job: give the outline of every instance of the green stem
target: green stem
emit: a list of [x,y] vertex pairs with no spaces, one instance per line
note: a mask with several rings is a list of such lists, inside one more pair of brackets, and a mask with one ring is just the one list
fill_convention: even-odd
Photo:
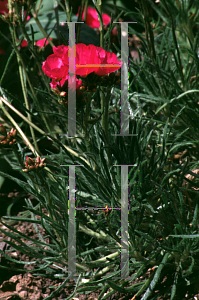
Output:
[[111,265],[104,268],[95,275],[92,277],[91,276],[91,281],[98,279],[97,278],[102,276],[103,275],[108,273],[114,266],[114,264]]
[[177,39],[176,40],[175,27],[174,22],[171,9],[170,8],[167,3],[167,1],[163,0],[163,1],[165,5],[165,6],[170,14],[172,27],[173,40],[174,40],[175,47],[177,51],[178,60],[179,68],[181,76],[182,84],[183,82],[183,88],[185,85],[185,81],[183,71],[182,63],[179,50]]
[[[82,212],[85,216],[90,224],[94,225],[96,228],[97,225],[95,221],[86,213],[82,211]],[[107,236],[107,235],[104,231],[100,230],[99,233],[101,236],[102,237],[106,238]],[[120,245],[120,240],[118,240],[117,241]],[[90,233],[92,231],[89,231],[89,235]]]
[[0,100],[10,108],[17,114],[26,122],[31,126],[37,130],[37,131],[43,135],[47,135],[47,134],[33,123],[22,114],[14,107],[4,98],[2,97],[0,97]]
[[149,17],[149,12],[148,7],[146,1],[147,0],[141,0],[142,11],[143,13],[145,25],[146,36],[147,42],[149,49],[150,55],[154,65],[155,65],[156,59],[156,54],[154,44],[154,40],[153,31],[152,31],[150,22]]
[[13,143],[12,147],[12,151],[13,150],[17,158],[19,163],[20,163],[22,169],[23,167],[24,169],[24,163],[21,158],[21,156],[20,156],[15,143],[14,145]]
[[112,235],[119,244],[120,244],[120,238],[117,236],[116,235],[112,228],[112,227],[109,220],[109,216],[107,216],[106,219],[109,229]]
[[[27,80],[33,96],[38,106],[40,111],[42,111],[41,107],[40,106],[39,102],[37,98],[33,87],[31,83],[28,75],[26,69],[25,65],[22,58],[16,45],[15,44],[15,36],[14,29],[13,31],[11,27],[10,28],[10,29],[13,39],[14,44],[13,45],[15,49],[16,53],[20,60],[20,62],[23,68],[25,75],[25,76]],[[49,133],[51,133],[51,131],[46,120],[46,119],[42,112],[41,115],[44,122]]]
[[148,7],[146,0],[141,0],[142,14],[143,12],[144,19],[146,36],[147,44],[149,49],[149,53],[154,66],[157,70],[157,77],[159,82],[159,86],[163,96],[163,98],[165,98],[166,92],[166,88],[159,75],[159,67],[157,63],[156,65],[156,53],[155,49],[154,36],[152,28],[150,22],[149,12]]
[[88,96],[86,104],[86,109],[84,119],[85,136],[85,140],[88,150],[90,149],[89,143],[88,128],[88,120],[90,112],[91,106],[91,92],[88,92]]
[[104,104],[104,108],[103,123],[105,124],[103,124],[106,135],[107,140],[107,144],[109,144],[109,134],[108,129],[109,113],[109,103],[111,91],[111,87],[108,87],[107,89],[107,93]]
[[[43,79],[44,80],[47,87],[49,93],[50,93],[50,89],[49,85],[46,80],[41,67],[41,63],[39,63],[39,59],[36,52],[35,52],[34,48],[33,41],[31,41],[28,34],[27,33],[25,26],[25,22],[20,19],[22,18],[19,18],[20,29],[23,35],[26,39],[28,43],[28,44],[30,47],[30,49],[36,59],[35,58],[36,62],[36,63]],[[19,16],[18,8],[16,5],[16,11]],[[27,15],[26,16],[27,18]]]
[[185,85],[185,81],[183,71],[182,63],[180,55],[179,48],[177,41],[175,32],[175,28],[173,18],[171,14],[172,28],[173,37],[174,41],[177,52],[178,60],[179,67],[181,75],[182,82],[183,84],[183,88]]
[[[77,22],[81,22],[82,20],[83,11],[85,6],[85,1],[87,0],[83,0],[81,3],[80,10],[79,9],[79,14]],[[81,24],[77,24],[76,26],[77,30],[76,43],[77,44],[79,43],[79,39],[80,35]]]
[[86,137],[88,133],[87,127],[90,110],[91,100],[91,94],[89,91],[88,94],[86,105],[86,109],[84,119],[84,123],[85,131]]
[[40,0],[38,7],[37,5],[36,15],[37,15],[42,4],[43,0]]
[[111,87],[108,87],[107,90],[107,94],[105,98],[104,97],[104,90],[102,86],[101,88],[101,104],[102,122],[102,127],[105,133],[106,145],[106,152],[108,157],[109,165],[110,168],[111,164],[111,159],[109,147],[109,135],[108,128],[109,114],[108,109],[109,111],[109,103],[111,91]]
[[86,25],[87,12],[88,2],[88,1],[89,0],[86,0],[85,5],[85,12],[84,21]]
[[[26,78],[20,61],[20,58],[17,53],[17,59],[19,67],[20,80],[21,82],[22,90],[25,102],[26,108],[26,109],[30,111],[30,106],[29,106],[27,90],[26,82]],[[36,150],[39,154],[39,149],[37,143],[34,131],[32,126],[29,125],[31,134],[34,144]],[[27,117],[30,122],[32,121],[30,113],[27,113]],[[14,33],[15,43],[17,42],[15,30]]]
[[8,0],[8,6],[10,17],[10,22],[12,22],[11,18],[12,18],[11,14],[12,10],[12,0]]
[[[88,228],[87,227],[80,224],[79,225],[79,229],[85,233],[100,240],[104,240],[108,242],[111,242],[111,240],[109,236],[103,232],[101,230],[101,233],[98,233]],[[120,247],[120,244],[119,245]]]
[[8,59],[5,67],[2,75],[0,81],[0,87],[2,84],[2,82],[6,73],[8,66],[11,60],[13,55],[14,55],[15,51],[15,49],[13,49]]
[[70,22],[70,9],[68,4],[66,0],[65,0],[65,4],[67,16],[67,22]]
[[39,155],[35,149],[21,129],[15,121],[7,111],[4,107],[1,99],[2,99],[0,96],[0,106],[6,116],[11,122],[15,127],[22,137],[25,143],[36,156],[40,156]]
[[37,13],[33,10],[31,11],[36,23],[37,23],[38,26],[41,31],[46,39],[47,39],[52,48],[54,47],[54,45],[52,41],[50,40],[49,36],[44,29],[39,20],[37,17]]
[[104,39],[103,24],[102,13],[102,9],[101,4],[102,4],[101,0],[97,0],[97,7],[99,12],[98,14],[100,25],[100,47],[102,47],[103,49],[104,45]]
[[[12,107],[15,112],[17,111],[20,116],[28,122],[30,121],[27,119],[20,113],[9,104],[4,98],[0,97],[0,106],[2,109],[4,113],[15,127],[21,135],[26,144],[27,145],[28,145],[31,151],[37,155],[35,156],[39,156],[39,155],[27,138],[16,122],[14,120],[3,106],[3,104],[2,102],[6,103],[9,107]],[[90,163],[83,157],[82,157],[77,153],[73,150],[71,149],[67,146],[61,143],[63,147],[73,155],[82,159],[87,165],[91,167]],[[37,127],[37,126],[30,122],[31,126],[32,126],[39,132],[44,135],[46,135],[46,133]],[[56,180],[52,178],[52,174],[49,169],[50,168],[45,167],[44,169],[48,170],[49,176],[53,181],[57,182]]]
[[[48,185],[45,181],[42,175],[40,173],[39,176],[42,183],[42,186],[44,186],[47,194],[48,210],[50,217],[54,222],[57,222],[55,215],[53,213],[54,209],[52,205],[52,200],[50,192],[50,189]],[[55,231],[55,233],[59,242],[61,246],[61,249],[64,249],[65,247],[62,239],[60,235],[57,231],[58,230],[54,229]]]

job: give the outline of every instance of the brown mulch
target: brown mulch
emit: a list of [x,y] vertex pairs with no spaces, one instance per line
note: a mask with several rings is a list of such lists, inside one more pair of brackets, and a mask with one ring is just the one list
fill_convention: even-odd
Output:
[[[53,279],[45,277],[33,275],[30,271],[35,269],[36,265],[30,265],[18,264],[8,261],[0,252],[0,262],[1,266],[9,267],[10,270],[0,268],[0,300],[42,300],[49,296],[57,287],[63,283],[63,279]],[[14,228],[32,238],[38,239],[38,237],[33,224],[26,222],[19,222],[14,225]],[[51,299],[54,300],[65,300],[73,293],[75,286],[75,280],[69,280],[64,288]],[[97,300],[102,290],[98,290],[87,294],[83,293],[80,295],[74,295],[72,299],[75,300]],[[15,189],[12,193],[4,194],[0,194],[0,206],[3,202],[7,206],[20,194]],[[27,256],[27,255],[13,249],[8,255],[12,258],[18,261],[25,261],[30,262],[35,260]],[[184,292],[181,288],[175,300],[188,300],[199,299],[198,294],[194,296],[192,293],[187,294],[185,289],[189,287],[184,287]],[[8,250],[12,250],[12,247],[6,242],[11,240],[8,236],[0,231],[0,249],[3,251]],[[134,300],[134,295],[132,294],[122,294],[117,292],[106,300]],[[157,288],[157,292],[167,285],[173,274],[170,276],[164,276],[164,278]],[[20,205],[16,202],[16,206],[21,209],[25,204],[24,199],[25,197],[31,199],[32,197],[24,193],[22,198],[20,200]],[[144,278],[140,278],[139,280],[147,279],[150,275],[151,270],[147,271]],[[42,236],[46,236],[44,230],[41,226],[39,230]],[[199,292],[199,288],[196,284],[193,291],[195,294]],[[0,223],[0,229],[7,231],[9,229]],[[168,300],[168,297],[157,297],[156,300]],[[16,271],[17,268],[24,270],[20,272]],[[13,206],[13,212],[16,212],[16,208]],[[21,239],[27,244],[28,244],[28,241]],[[135,299],[136,300],[140,300],[141,296]],[[4,210],[6,213],[6,209],[4,206]],[[20,213],[16,214],[20,216]],[[45,242],[48,242],[47,238]],[[138,281],[136,278],[136,284]]]

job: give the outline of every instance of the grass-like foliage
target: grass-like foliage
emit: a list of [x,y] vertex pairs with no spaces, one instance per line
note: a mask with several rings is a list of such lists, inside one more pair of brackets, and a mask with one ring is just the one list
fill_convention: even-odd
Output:
[[[129,34],[139,37],[138,59],[129,58],[129,128],[131,136],[117,136],[120,132],[120,85],[107,80],[111,75],[100,81],[91,73],[85,78],[81,78],[84,84],[84,89],[77,105],[77,133],[75,137],[68,138],[68,118],[67,89],[52,91],[49,84],[50,80],[42,71],[42,64],[52,52],[53,45],[68,45],[68,27],[61,28],[59,21],[76,21],[77,19],[67,1],[54,8],[53,1],[42,0],[43,4],[39,5],[40,1],[8,1],[14,13],[2,18],[0,31],[1,39],[0,46],[7,50],[1,57],[0,100],[1,142],[0,157],[2,164],[0,168],[1,182],[8,178],[12,179],[37,200],[36,206],[27,198],[27,205],[18,217],[5,216],[1,218],[2,224],[9,228],[8,232],[1,229],[11,239],[6,241],[11,247],[34,258],[35,269],[29,272],[43,276],[63,278],[63,283],[56,291],[61,290],[71,278],[68,272],[69,199],[70,181],[69,165],[75,165],[76,195],[75,207],[100,208],[93,210],[76,210],[75,220],[76,236],[76,268],[78,276],[74,292],[69,299],[82,293],[102,289],[98,299],[105,300],[117,291],[135,296],[131,299],[182,299],[187,292],[191,296],[198,281],[199,243],[198,225],[199,153],[199,127],[198,76],[199,72],[198,53],[199,46],[198,25],[199,3],[195,1],[165,1],[140,0],[140,6],[132,11],[127,5],[122,7],[115,1],[111,3],[104,1],[103,5],[93,0],[93,4],[100,16],[100,34],[86,25],[77,28],[77,37],[81,43],[103,46],[105,50],[116,53],[120,57],[121,47],[119,37],[112,42],[113,20],[121,18],[126,21],[137,20],[136,26],[129,24]],[[121,227],[122,175],[119,165],[128,165],[128,222],[129,276],[125,279],[114,279],[120,277]],[[33,222],[38,235],[37,240],[26,236],[14,229],[9,220]],[[102,24],[102,11],[112,14],[111,23],[105,33]],[[4,171],[3,161],[7,161],[18,176],[14,176]],[[49,44],[44,48],[37,47],[34,42],[44,38],[49,38]],[[1,255],[13,262],[27,264],[31,262],[20,262],[10,257],[8,252],[0,250]],[[10,132],[12,128],[17,129],[17,136],[6,137],[5,129]],[[106,214],[101,210],[107,206],[117,208]],[[24,9],[31,18],[29,24],[24,16]],[[46,236],[41,236],[39,231],[40,226],[45,230]],[[20,47],[23,37],[27,42],[27,47]],[[45,299],[52,299],[56,292]],[[36,162],[38,155],[41,159]]]

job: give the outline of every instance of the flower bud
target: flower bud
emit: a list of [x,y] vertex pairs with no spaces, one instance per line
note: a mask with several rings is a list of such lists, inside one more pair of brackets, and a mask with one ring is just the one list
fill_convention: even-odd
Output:
[[17,135],[17,130],[13,128],[12,128],[10,132],[10,134],[13,138],[14,137]]
[[27,156],[26,159],[27,163],[29,166],[34,165],[34,159],[31,158]]
[[40,157],[38,156],[35,161],[35,162],[39,164],[40,162]]
[[81,90],[85,91],[84,90],[86,89],[85,86],[81,86],[80,89]]
[[4,140],[0,143],[3,144],[5,144],[3,145],[7,144],[7,140]]

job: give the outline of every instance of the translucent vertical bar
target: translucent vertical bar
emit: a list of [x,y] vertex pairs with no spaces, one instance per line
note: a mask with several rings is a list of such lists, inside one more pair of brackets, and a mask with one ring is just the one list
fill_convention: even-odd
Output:
[[128,56],[129,51],[128,42],[128,23],[122,21],[121,26],[121,58],[123,63],[121,69],[121,135],[125,136],[130,134],[129,133],[129,121],[128,102],[128,87],[129,83],[128,76]]
[[69,70],[68,91],[68,133],[69,137],[74,137],[76,132],[76,73],[76,53],[75,44],[76,40],[75,35],[75,22],[70,22],[68,23],[69,29]]
[[129,256],[128,235],[128,165],[121,165],[121,278],[124,279],[128,278],[129,274]]
[[128,71],[129,61],[128,63],[129,56],[128,35],[128,23],[138,23],[136,22],[113,22],[116,23],[120,23],[121,25],[121,58],[123,63],[121,69],[121,133],[119,134],[114,134],[112,135],[119,136],[137,136],[137,134],[129,134],[129,120],[128,99],[128,85],[129,87]]
[[69,218],[68,237],[68,270],[69,276],[71,272],[72,274],[72,279],[76,279],[76,232],[75,213],[75,165],[71,165],[70,167],[69,165]]

